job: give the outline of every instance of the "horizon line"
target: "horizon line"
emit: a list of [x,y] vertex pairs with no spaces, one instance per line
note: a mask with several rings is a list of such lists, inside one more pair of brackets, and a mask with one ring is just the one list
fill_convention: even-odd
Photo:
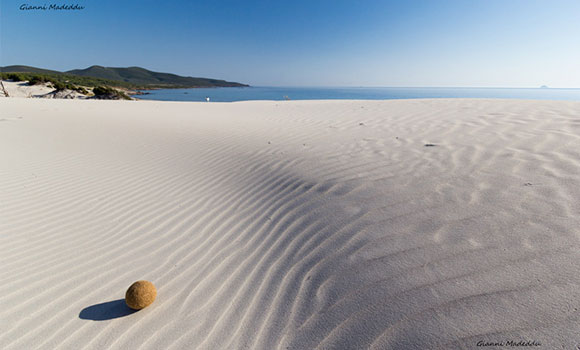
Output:
[[[417,86],[419,85],[407,86],[368,85],[370,86],[358,85],[275,85],[263,84],[254,85],[246,81],[249,87],[287,88],[439,88],[476,89],[558,89],[562,90],[566,89],[571,90],[575,90],[580,89],[580,86],[576,87],[552,87],[545,84],[541,84],[538,86],[529,86],[525,87],[519,86],[479,86],[437,85]],[[109,66],[94,64],[82,69],[87,69],[96,66],[108,68],[142,68],[153,72],[173,74],[179,76],[196,78],[196,75],[182,75],[178,73],[165,72],[154,70],[156,68],[147,68],[140,66],[133,65],[124,67],[125,66]],[[24,66],[49,70],[54,70],[58,72],[65,73],[80,68],[75,68],[63,71],[58,70],[54,68],[41,68],[36,66],[32,66],[28,64],[10,64],[6,65],[0,65],[2,68],[10,66]],[[210,78],[213,79],[219,79],[229,81],[232,79],[226,78]],[[202,76],[197,76],[198,78]]]
[[251,85],[247,87],[275,88],[396,88],[400,89],[409,88],[427,88],[450,89],[458,88],[459,89],[541,89],[546,90],[550,89],[555,90],[555,89],[562,90],[579,90],[580,87],[552,87],[543,85],[535,87],[507,86],[509,87],[491,86],[422,86],[374,86],[352,85],[351,86],[345,85],[337,85],[333,86],[327,85]]

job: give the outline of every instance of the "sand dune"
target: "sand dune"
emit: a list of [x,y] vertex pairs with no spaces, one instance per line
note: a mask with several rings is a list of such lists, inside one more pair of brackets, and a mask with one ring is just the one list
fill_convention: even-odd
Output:
[[4,90],[0,90],[0,97],[6,97],[5,94],[6,92],[11,97],[22,97],[26,98],[35,97],[45,97],[51,95],[49,94],[55,90],[47,86],[47,84],[42,84],[31,86],[29,86],[27,81],[20,82],[6,81],[6,80],[1,82]]
[[[319,101],[207,103],[34,100],[0,98],[0,349],[476,349],[478,342],[536,341],[541,349],[575,349],[580,340],[580,102],[457,99],[382,101]],[[159,296],[153,305],[139,312],[128,311],[121,300],[128,285],[143,278],[156,284]]]

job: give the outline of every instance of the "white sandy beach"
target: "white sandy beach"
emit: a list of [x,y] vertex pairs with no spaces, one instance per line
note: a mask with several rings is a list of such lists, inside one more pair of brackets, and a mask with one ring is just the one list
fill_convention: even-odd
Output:
[[[536,341],[536,349],[575,349],[580,340],[580,102],[456,99],[368,101],[267,101],[216,103],[56,100],[0,98],[0,349],[479,349],[478,342]],[[143,278],[157,285],[157,300],[143,311],[128,313],[122,299],[129,285]]]

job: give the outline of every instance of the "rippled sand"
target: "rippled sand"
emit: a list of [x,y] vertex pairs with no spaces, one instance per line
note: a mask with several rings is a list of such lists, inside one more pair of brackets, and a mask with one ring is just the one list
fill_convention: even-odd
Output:
[[[476,349],[478,342],[533,341],[541,343],[540,349],[574,349],[580,338],[580,103],[568,102],[462,99],[381,101],[319,101],[204,103],[34,100],[0,99],[0,349],[17,349]],[[159,294],[153,306],[132,314],[121,301],[128,285],[143,278],[156,284]]]

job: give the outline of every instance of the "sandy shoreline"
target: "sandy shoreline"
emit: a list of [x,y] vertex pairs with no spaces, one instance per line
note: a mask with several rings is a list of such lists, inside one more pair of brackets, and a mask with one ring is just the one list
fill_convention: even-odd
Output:
[[[476,349],[478,342],[534,341],[539,349],[574,349],[580,342],[580,102],[467,99],[360,101],[261,101],[226,103],[96,101],[5,98],[0,100],[0,349],[356,349]],[[145,310],[127,315],[121,301],[128,286],[139,278],[153,281],[159,290],[156,302]]]

